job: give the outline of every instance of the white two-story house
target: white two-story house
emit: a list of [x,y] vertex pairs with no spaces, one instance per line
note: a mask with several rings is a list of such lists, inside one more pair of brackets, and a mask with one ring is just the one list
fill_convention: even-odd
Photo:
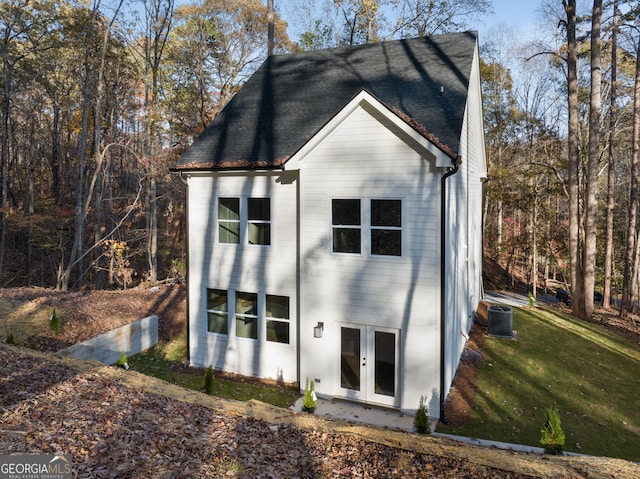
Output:
[[481,296],[482,233],[482,181],[486,173],[477,34],[467,32],[269,57],[172,168],[188,185],[188,335],[190,364],[251,376],[304,384],[307,378],[313,381],[318,395],[381,405],[409,412],[416,410],[421,396],[427,396],[430,416],[439,417]]

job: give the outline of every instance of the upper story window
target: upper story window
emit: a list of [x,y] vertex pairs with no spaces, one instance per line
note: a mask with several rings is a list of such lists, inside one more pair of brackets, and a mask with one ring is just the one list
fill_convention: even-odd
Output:
[[229,197],[219,197],[218,202],[218,239],[219,243],[234,244],[271,245],[271,213],[270,198],[251,198]]
[[385,256],[402,257],[402,199],[373,199],[366,201],[359,199],[332,199],[331,207],[332,219],[332,252],[337,253],[343,253],[360,254],[364,251],[373,256]]
[[219,243],[229,243],[238,244],[240,241],[240,198],[218,198],[218,221]]
[[340,253],[361,253],[361,232],[362,228],[361,209],[361,199],[332,199],[332,234],[333,252]]
[[271,229],[271,221],[270,198],[247,198],[248,220],[248,240],[249,244],[264,245],[270,245]]
[[401,200],[375,199],[371,199],[371,255],[396,256],[402,256],[402,211]]

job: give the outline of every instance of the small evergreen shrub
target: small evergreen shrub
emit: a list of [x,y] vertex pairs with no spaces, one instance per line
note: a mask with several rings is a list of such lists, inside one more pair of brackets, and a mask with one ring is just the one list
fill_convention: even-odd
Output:
[[421,434],[428,434],[431,432],[430,428],[430,424],[428,416],[428,409],[426,405],[426,398],[421,395],[418,409],[416,411],[413,424],[416,431]]
[[55,308],[54,308],[50,317],[49,322],[49,326],[51,330],[58,334],[61,333],[61,321],[57,313]]
[[12,332],[7,333],[6,342],[8,344],[15,344],[15,342],[14,337]]
[[210,366],[206,368],[204,379],[204,389],[206,394],[212,395],[213,393],[214,378],[213,377],[213,370],[211,366]]
[[121,356],[115,364],[116,366],[124,369],[127,370],[129,369],[128,360],[126,353],[122,352]]
[[543,447],[546,454],[552,454],[557,455],[562,453],[565,442],[565,435],[562,429],[560,418],[557,408],[546,408],[545,418],[545,422],[541,430],[542,435],[540,442]]
[[307,378],[303,398],[303,403],[302,407],[303,411],[310,413],[314,413],[317,406],[317,398],[314,389],[314,383]]

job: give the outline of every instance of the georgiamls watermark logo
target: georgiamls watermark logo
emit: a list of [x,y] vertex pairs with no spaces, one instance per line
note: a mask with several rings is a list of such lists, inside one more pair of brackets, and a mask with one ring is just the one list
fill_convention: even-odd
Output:
[[0,479],[72,479],[72,464],[70,458],[65,455],[0,455]]

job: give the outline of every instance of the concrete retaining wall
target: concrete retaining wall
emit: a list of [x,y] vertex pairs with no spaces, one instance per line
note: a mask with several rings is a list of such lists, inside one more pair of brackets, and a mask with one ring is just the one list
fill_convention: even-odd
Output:
[[116,363],[124,351],[129,356],[142,352],[158,343],[158,319],[157,315],[152,315],[93,338],[85,342],[74,345],[59,351],[58,354],[62,356],[86,360],[96,360],[108,365]]

